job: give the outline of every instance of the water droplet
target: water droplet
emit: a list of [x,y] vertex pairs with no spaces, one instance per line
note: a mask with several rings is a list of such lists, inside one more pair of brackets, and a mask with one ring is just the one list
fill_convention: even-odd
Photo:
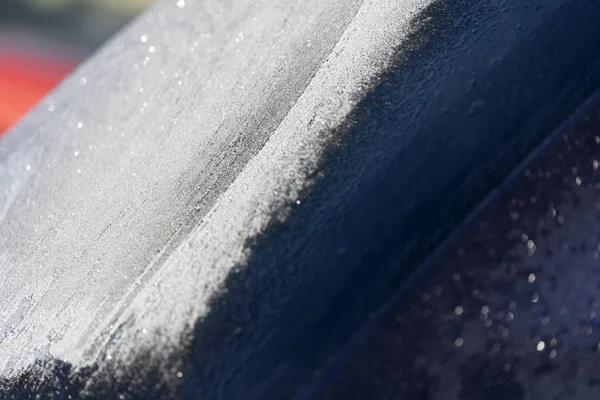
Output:
[[178,8],[182,8],[185,7],[186,3],[185,0],[178,0],[176,4]]
[[543,341],[539,341],[536,346],[536,350],[540,352],[544,350],[545,348],[545,342]]
[[85,77],[81,77],[79,80],[79,85],[82,86],[86,85],[87,81]]
[[531,283],[535,282],[536,278],[535,274],[531,273],[530,273],[528,277],[528,282]]
[[557,353],[556,349],[552,349],[549,354],[549,356],[552,360],[553,359],[556,357]]
[[463,307],[459,306],[458,306],[456,307],[455,307],[454,311],[455,315],[459,316],[463,314],[464,310]]
[[534,241],[532,240],[528,240],[527,244],[528,252],[530,256],[534,254],[536,249],[536,246]]
[[464,339],[461,337],[457,337],[454,342],[454,345],[457,347],[461,347],[464,343]]
[[55,109],[55,105],[52,101],[48,102],[47,108],[49,112],[53,112]]
[[75,152],[73,153],[76,158],[79,154],[79,151],[75,150],[77,151],[73,151]]
[[155,46],[150,46],[148,50],[150,53],[154,53],[155,51]]
[[177,378],[181,379],[183,377],[183,373],[180,371],[179,370],[176,374]]
[[301,204],[301,200],[297,199],[299,200],[296,200],[296,204],[299,205]]
[[26,170],[29,171],[31,170],[31,165],[27,164],[29,165],[26,165]]
[[539,295],[536,291],[535,293],[533,293],[531,300],[532,303],[537,303],[539,299]]
[[83,123],[82,122],[78,122],[77,126],[79,129],[83,128]]
[[147,34],[143,34],[140,39],[142,43],[146,43],[148,40],[148,36]]

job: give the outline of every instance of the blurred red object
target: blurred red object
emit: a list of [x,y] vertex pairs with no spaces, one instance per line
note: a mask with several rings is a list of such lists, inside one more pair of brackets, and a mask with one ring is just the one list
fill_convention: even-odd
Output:
[[0,136],[15,124],[67,75],[77,65],[63,61],[31,53],[0,49]]

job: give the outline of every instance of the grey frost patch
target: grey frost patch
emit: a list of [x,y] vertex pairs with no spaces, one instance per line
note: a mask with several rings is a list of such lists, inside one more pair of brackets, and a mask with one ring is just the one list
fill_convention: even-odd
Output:
[[[134,300],[115,326],[126,320],[134,320],[134,326],[119,332],[119,339],[108,347],[115,354],[135,356],[137,350],[131,343],[155,345],[163,352],[172,351],[180,346],[181,333],[186,331],[196,320],[209,312],[206,304],[220,290],[222,282],[233,269],[243,265],[251,249],[246,247],[247,240],[260,234],[270,224],[274,209],[278,210],[274,217],[284,219],[289,209],[302,204],[299,194],[312,182],[308,178],[317,169],[323,149],[333,139],[328,132],[341,123],[361,97],[369,83],[385,66],[395,46],[390,46],[391,37],[398,43],[407,34],[411,18],[429,2],[424,1],[404,2],[365,1],[323,65],[317,72],[304,92],[258,154],[251,160],[201,222],[170,255]],[[141,327],[154,334],[141,334]]]
[[[11,377],[29,368],[41,356],[59,358],[78,367],[97,361],[101,371],[122,372],[145,349],[151,349],[159,356],[180,348],[191,325],[209,311],[206,307],[232,269],[244,264],[249,251],[244,244],[266,228],[275,209],[285,210],[302,204],[297,195],[311,183],[309,177],[316,170],[325,144],[334,139],[327,133],[343,121],[409,31],[410,19],[431,1],[298,2],[290,20],[283,9],[266,4],[250,6],[243,2],[188,2],[182,11],[167,3],[158,6],[118,37],[59,88],[51,111],[41,107],[15,129],[6,142],[9,155],[20,140],[29,141],[28,153],[40,152],[45,169],[36,169],[36,186],[13,195],[3,218],[0,233],[18,242],[6,268],[12,273],[0,285],[2,310],[18,310],[2,317],[3,345],[0,349],[0,372]],[[238,16],[235,34],[227,30],[223,15]],[[121,67],[99,73],[95,68],[109,60]],[[67,94],[76,92],[83,101],[72,105]],[[192,27],[184,12],[199,15]],[[8,158],[6,169],[24,167]],[[28,207],[28,198],[36,198],[41,207]],[[147,38],[142,45],[155,46],[151,52],[139,45],[140,37]],[[179,373],[175,362],[165,374]],[[100,105],[95,100],[99,92],[107,100]],[[156,37],[163,37],[163,43],[154,44]],[[15,236],[16,229],[29,235]],[[264,47],[266,55],[255,52]]]

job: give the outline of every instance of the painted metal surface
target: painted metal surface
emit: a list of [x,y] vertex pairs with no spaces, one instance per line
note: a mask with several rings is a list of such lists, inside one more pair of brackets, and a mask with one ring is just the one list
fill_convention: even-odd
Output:
[[453,238],[429,261],[420,275],[410,287],[405,286],[355,338],[351,347],[329,372],[309,397],[318,399],[349,398],[456,399],[596,399],[600,394],[598,367],[600,360],[599,281],[600,211],[600,91],[578,113],[565,124],[503,185]]

